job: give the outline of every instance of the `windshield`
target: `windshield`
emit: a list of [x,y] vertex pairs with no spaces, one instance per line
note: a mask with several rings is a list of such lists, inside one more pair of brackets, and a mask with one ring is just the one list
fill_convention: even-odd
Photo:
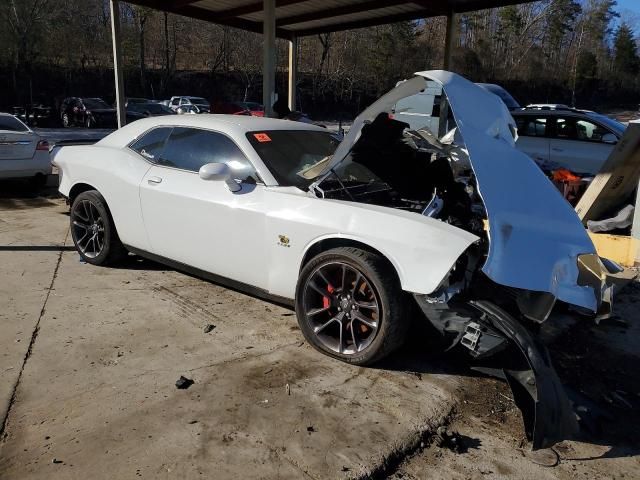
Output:
[[333,134],[329,132],[306,130],[271,130],[250,132],[246,134],[249,141],[280,186],[295,186],[301,189],[306,189],[313,182],[337,147],[339,142]]
[[617,135],[622,136],[626,130],[626,126],[619,122],[604,115],[595,113],[589,113],[588,115],[592,118],[601,122],[614,131]]
[[103,100],[99,98],[86,98],[82,100],[86,108],[93,109],[110,109],[111,107]]
[[0,131],[26,132],[29,129],[20,121],[12,116],[6,115],[2,115],[0,118]]

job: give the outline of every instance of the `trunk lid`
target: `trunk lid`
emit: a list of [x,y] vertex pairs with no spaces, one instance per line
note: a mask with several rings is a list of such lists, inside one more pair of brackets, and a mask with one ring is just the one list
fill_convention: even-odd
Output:
[[20,160],[33,158],[39,138],[35,133],[29,131],[25,132],[19,132],[0,130],[0,160]]

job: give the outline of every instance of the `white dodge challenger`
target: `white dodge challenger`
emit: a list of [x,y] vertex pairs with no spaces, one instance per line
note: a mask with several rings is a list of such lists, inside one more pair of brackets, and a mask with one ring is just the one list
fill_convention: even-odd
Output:
[[[207,115],[145,118],[114,132],[93,146],[63,146],[53,158],[61,173],[60,191],[69,201],[72,238],[83,260],[96,265],[110,264],[130,252],[251,293],[294,305],[303,336],[319,351],[362,366],[379,360],[402,345],[413,313],[424,316],[455,347],[469,354],[477,366],[499,353],[503,376],[512,386],[534,448],[548,445],[575,432],[575,418],[545,351],[528,328],[547,320],[556,303],[567,303],[586,316],[607,315],[611,302],[610,276],[618,271],[612,263],[599,258],[574,211],[527,156],[514,148],[517,135],[513,119],[500,99],[461,77],[446,71],[418,72],[370,106],[356,120],[342,143],[326,129],[303,123],[254,117]],[[427,130],[410,131],[388,114],[398,101],[424,90],[428,79],[441,83],[448,102],[450,133],[441,137]]]

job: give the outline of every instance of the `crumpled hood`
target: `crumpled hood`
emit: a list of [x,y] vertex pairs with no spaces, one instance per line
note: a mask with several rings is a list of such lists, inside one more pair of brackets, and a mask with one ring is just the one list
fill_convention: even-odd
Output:
[[450,72],[440,70],[420,72],[379,99],[357,117],[350,131],[338,147],[325,171],[334,167],[346,157],[359,137],[363,126],[374,119],[380,113],[390,111],[398,100],[417,93],[427,87],[426,80],[432,80],[442,85],[477,180],[479,193],[484,203],[488,216],[490,244],[487,259],[481,270],[495,282],[507,286],[552,294],[560,300],[597,312],[600,300],[592,286],[578,285],[578,255],[595,253],[595,248],[574,210],[530,158],[515,148],[515,122],[503,102],[496,96],[460,76]]

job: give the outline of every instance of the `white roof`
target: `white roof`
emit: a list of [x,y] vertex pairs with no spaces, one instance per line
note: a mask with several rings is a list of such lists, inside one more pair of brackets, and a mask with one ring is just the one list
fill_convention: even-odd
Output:
[[323,128],[315,125],[294,121],[242,115],[208,114],[187,114],[183,115],[171,115],[152,117],[138,120],[117,130],[100,141],[100,145],[121,147],[126,145],[146,131],[157,126],[183,126],[214,130],[228,135],[232,137],[245,134],[250,131],[273,130],[301,130],[328,131]]

